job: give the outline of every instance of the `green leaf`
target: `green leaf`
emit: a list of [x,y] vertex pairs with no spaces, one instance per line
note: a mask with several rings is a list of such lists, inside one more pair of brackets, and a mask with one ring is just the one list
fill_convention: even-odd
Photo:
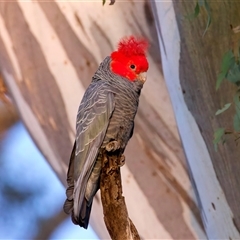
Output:
[[106,0],[102,0],[102,1],[103,6],[106,2]]
[[184,17],[188,18],[187,19],[191,20],[195,18],[199,15],[200,11],[199,5],[197,1],[194,11],[195,12],[188,15]]
[[195,18],[199,15],[200,11],[200,7],[204,7],[207,13],[208,18],[206,27],[204,32],[203,35],[204,36],[209,27],[211,23],[211,17],[210,8],[208,4],[207,0],[198,0],[195,6],[194,13],[190,14],[186,16],[185,17],[190,20],[191,20]]
[[214,133],[214,140],[213,140],[215,151],[217,151],[217,146],[220,141],[223,141],[222,138],[225,133],[225,129],[224,128],[221,128],[217,129]]
[[[227,52],[226,52],[223,57],[221,65],[221,71],[217,78],[216,86],[216,90],[218,90],[222,82],[227,76],[230,69],[234,66],[235,62],[235,60],[233,52],[231,50]],[[231,75],[230,78],[232,77]]]
[[200,8],[198,3],[197,3],[194,10],[194,18],[195,18],[199,15],[200,11]]
[[[209,27],[211,23],[211,15],[210,8],[208,4],[207,0],[202,0],[200,1],[205,3],[203,3],[205,8],[207,12],[208,18],[206,27],[204,32],[203,35],[204,36]],[[200,3],[199,4],[201,7]]]
[[226,79],[233,83],[237,85],[239,85],[240,81],[240,65],[238,65],[235,61],[232,67],[231,65],[231,68],[230,68],[226,77]]
[[216,90],[218,90],[222,82],[225,78],[226,77],[224,73],[222,71],[218,76],[216,84]]
[[234,65],[235,61],[234,55],[232,51],[231,50],[227,52],[226,52],[223,58],[221,68],[221,72],[226,76],[230,68]]
[[229,103],[225,104],[225,105],[222,109],[218,109],[216,113],[214,114],[217,115],[218,115],[222,113],[228,109],[231,105],[233,103]]

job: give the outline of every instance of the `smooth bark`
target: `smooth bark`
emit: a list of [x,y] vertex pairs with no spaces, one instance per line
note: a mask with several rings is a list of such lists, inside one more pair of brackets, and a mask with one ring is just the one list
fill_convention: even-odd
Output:
[[186,17],[193,13],[197,1],[169,1],[163,5],[156,1],[154,7],[160,45],[164,74],[174,110],[179,131],[187,158],[191,178],[195,191],[204,226],[209,239],[240,239],[240,209],[239,205],[240,193],[239,177],[240,169],[240,162],[238,161],[240,150],[235,144],[233,139],[228,139],[227,143],[220,146],[218,151],[214,151],[213,134],[218,127],[232,126],[233,111],[216,117],[214,112],[227,102],[231,101],[236,89],[233,85],[225,82],[217,93],[215,87],[218,74],[220,71],[223,54],[233,48],[236,35],[230,28],[239,25],[239,1],[208,1],[211,17],[211,25],[203,37],[207,22],[207,12],[204,7],[200,7],[200,15],[195,19],[189,21]]

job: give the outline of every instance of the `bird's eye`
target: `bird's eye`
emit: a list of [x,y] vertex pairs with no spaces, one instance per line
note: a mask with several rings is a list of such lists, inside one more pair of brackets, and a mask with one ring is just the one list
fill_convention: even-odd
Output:
[[133,64],[131,64],[130,67],[131,69],[135,69],[137,67]]

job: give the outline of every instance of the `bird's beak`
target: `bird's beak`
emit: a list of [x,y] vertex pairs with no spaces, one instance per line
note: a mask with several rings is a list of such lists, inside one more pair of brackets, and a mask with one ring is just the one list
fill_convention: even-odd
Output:
[[137,79],[143,83],[144,84],[147,78],[147,72],[143,72],[139,74],[138,73]]

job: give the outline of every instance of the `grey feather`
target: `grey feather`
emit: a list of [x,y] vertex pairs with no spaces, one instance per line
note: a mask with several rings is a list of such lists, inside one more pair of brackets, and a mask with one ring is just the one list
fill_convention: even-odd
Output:
[[[110,118],[114,108],[114,98],[113,94],[109,89],[107,82],[92,82],[85,93],[79,108],[77,116],[77,121],[75,154],[71,158],[69,167],[68,182],[69,187],[67,191],[67,200],[64,209],[67,213],[71,209],[73,212],[73,217],[76,223],[80,222],[79,215],[83,204],[85,200],[85,194],[88,180],[93,170],[95,164],[99,149],[101,147],[109,122],[109,118]],[[70,206],[69,201],[73,204],[73,209],[68,206]],[[74,190],[71,197],[71,192],[73,189],[74,185]]]

